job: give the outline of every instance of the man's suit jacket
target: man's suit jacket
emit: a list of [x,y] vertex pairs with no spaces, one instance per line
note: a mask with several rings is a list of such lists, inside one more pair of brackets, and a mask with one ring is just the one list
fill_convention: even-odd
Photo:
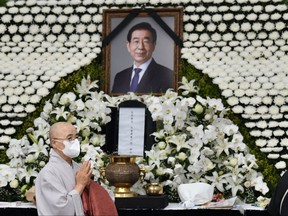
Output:
[[[167,89],[172,88],[173,88],[173,71],[161,65],[156,63],[154,59],[152,59],[152,60],[139,83],[136,90],[136,93],[165,93]],[[132,72],[133,68],[131,67],[130,67],[116,74],[112,91],[112,93],[126,93],[130,91],[130,85]]]

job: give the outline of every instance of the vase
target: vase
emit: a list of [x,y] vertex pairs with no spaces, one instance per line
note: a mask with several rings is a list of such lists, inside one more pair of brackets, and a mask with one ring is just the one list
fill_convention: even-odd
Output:
[[145,175],[145,171],[144,170],[139,168],[139,167],[136,163],[136,156],[118,155],[111,155],[110,158],[110,163],[104,168],[100,171],[102,176],[108,180],[111,185],[115,186],[115,188],[114,193],[115,197],[134,197],[138,195],[130,190],[130,189],[139,179],[143,180]]

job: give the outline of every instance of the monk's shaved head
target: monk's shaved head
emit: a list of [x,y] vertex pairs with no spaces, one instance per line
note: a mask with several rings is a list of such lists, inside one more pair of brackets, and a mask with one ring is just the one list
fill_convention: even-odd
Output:
[[75,129],[75,128],[71,123],[67,122],[56,122],[58,123],[54,123],[50,128],[49,137],[50,135],[50,140],[54,139],[55,138],[66,138],[66,131],[68,131],[72,129],[72,128]]

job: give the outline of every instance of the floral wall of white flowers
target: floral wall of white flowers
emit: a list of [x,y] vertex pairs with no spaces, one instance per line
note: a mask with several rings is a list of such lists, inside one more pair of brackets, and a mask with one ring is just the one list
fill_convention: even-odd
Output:
[[0,7],[0,138],[1,148],[6,148],[16,134],[15,127],[21,126],[29,114],[34,111],[42,98],[47,96],[57,81],[76,71],[81,67],[90,63],[101,54],[102,13],[105,8],[171,7],[183,7],[184,34],[183,38],[184,46],[181,51],[181,57],[212,78],[214,83],[218,85],[231,108],[233,112],[242,116],[251,135],[257,139],[256,144],[275,165],[277,169],[283,170],[287,167],[286,160],[288,156],[288,108],[287,104],[288,88],[288,69],[287,44],[288,34],[287,27],[288,13],[287,6],[280,0],[149,0],[57,0],[10,0],[6,7]]

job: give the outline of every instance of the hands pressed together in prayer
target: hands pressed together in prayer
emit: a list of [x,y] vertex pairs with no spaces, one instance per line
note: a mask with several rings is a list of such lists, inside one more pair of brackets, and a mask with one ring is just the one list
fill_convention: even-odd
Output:
[[90,162],[88,161],[84,161],[79,171],[77,172],[76,177],[76,184],[74,189],[80,193],[78,194],[82,194],[83,191],[87,185],[89,185],[92,173],[92,168],[91,170]]

